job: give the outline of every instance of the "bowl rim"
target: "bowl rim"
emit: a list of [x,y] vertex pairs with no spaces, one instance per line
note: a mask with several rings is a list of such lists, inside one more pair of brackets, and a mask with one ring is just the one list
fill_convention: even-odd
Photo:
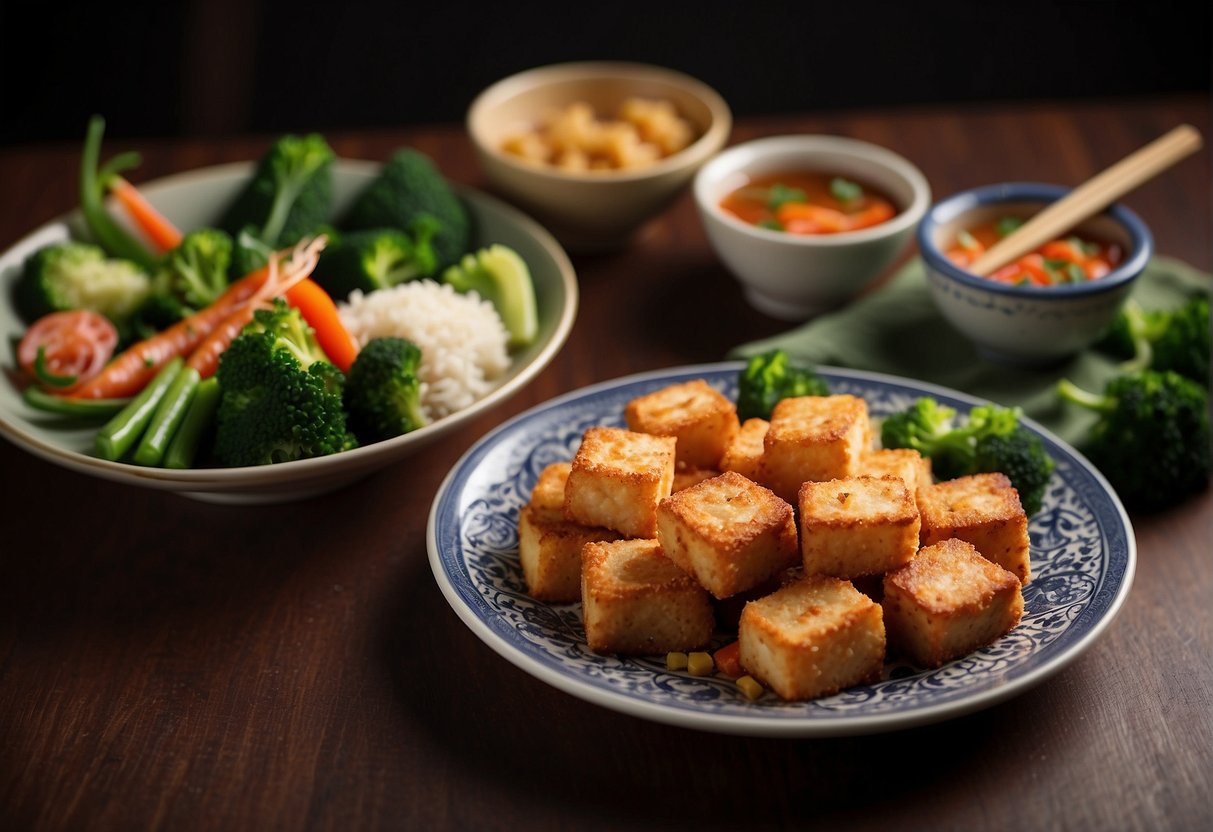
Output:
[[[655,64],[622,60],[591,60],[562,62],[531,67],[501,78],[479,92],[468,106],[464,120],[465,128],[473,144],[478,150],[515,171],[531,173],[541,178],[559,182],[614,184],[650,179],[683,168],[711,155],[725,143],[732,129],[732,111],[724,97],[706,82],[679,70]],[[499,99],[507,99],[546,80],[546,76],[562,74],[587,80],[602,79],[611,76],[627,80],[652,79],[682,88],[704,104],[712,117],[701,135],[688,146],[650,165],[633,171],[613,170],[582,173],[562,171],[556,168],[522,162],[485,139],[478,126],[483,115]]]
[[1140,275],[1153,253],[1153,237],[1148,227],[1138,215],[1122,203],[1114,203],[1100,213],[1110,217],[1125,228],[1133,244],[1133,253],[1104,277],[1082,283],[1048,286],[1016,285],[994,281],[970,273],[952,263],[937,246],[932,233],[939,226],[974,208],[1003,202],[1022,201],[1053,202],[1072,191],[1072,187],[1040,182],[1018,181],[979,186],[956,193],[936,203],[923,217],[917,230],[917,241],[920,254],[930,269],[942,276],[967,287],[1009,296],[1058,299],[1096,295],[1117,290]]
[[[881,145],[855,138],[828,134],[783,134],[756,138],[734,145],[719,153],[697,172],[693,186],[695,199],[702,213],[734,230],[758,239],[806,248],[832,248],[887,238],[903,232],[918,222],[930,206],[931,190],[927,178],[915,164],[905,157]],[[903,179],[913,194],[910,203],[889,220],[868,228],[829,234],[792,234],[751,225],[721,210],[717,200],[708,196],[709,183],[746,169],[756,156],[786,152],[811,154],[822,151],[847,154],[862,160],[875,163]]]

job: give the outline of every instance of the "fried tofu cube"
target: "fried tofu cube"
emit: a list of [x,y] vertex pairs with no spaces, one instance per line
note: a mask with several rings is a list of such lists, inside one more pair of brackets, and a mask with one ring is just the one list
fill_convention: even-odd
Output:
[[804,482],[799,492],[800,546],[805,572],[809,574],[824,574],[846,579],[883,573],[907,563],[917,553],[919,545],[920,518],[914,495],[899,476],[874,477],[861,475],[822,482]]
[[610,542],[588,543],[583,549],[581,587],[583,621],[589,650],[602,654],[646,655],[697,649],[709,643],[714,627],[714,616],[708,593],[690,576],[665,555],[657,539],[630,539]]
[[630,400],[625,407],[625,420],[628,428],[633,431],[677,438],[676,461],[685,465],[702,468],[717,468],[726,448],[740,428],[734,403],[702,378],[674,384]]
[[585,543],[618,539],[619,534],[605,528],[584,526],[566,520],[563,511],[564,488],[571,468],[571,463],[559,462],[548,465],[541,471],[528,502],[518,513],[519,557],[528,593],[534,599],[557,603],[573,602],[580,599],[581,552]]
[[796,502],[801,484],[807,481],[820,481],[851,476],[856,473],[861,456],[869,447],[871,426],[866,402],[861,398],[846,393],[827,396],[807,396],[786,398],[775,404],[765,438],[759,481],[791,504]]
[[971,543],[953,537],[922,548],[911,562],[885,576],[882,604],[889,645],[922,667],[935,667],[993,642],[1016,626],[1021,618],[1024,604],[1020,582],[1014,574],[983,557]]
[[660,502],[657,514],[657,538],[667,556],[695,578],[717,599],[726,598],[760,584],[797,561],[799,552],[795,519],[792,507],[769,490],[734,472],[726,472],[672,495]]
[[654,538],[656,533],[656,509],[660,500],[671,494],[675,469],[675,438],[630,431],[622,428],[595,426],[587,429],[572,462],[564,492],[564,512],[567,519],[583,525],[607,527],[627,537]]
[[572,465],[568,462],[556,462],[545,466],[532,489],[528,505],[533,507],[539,519],[550,520],[566,520],[563,509],[565,488]]
[[872,449],[864,454],[859,465],[859,473],[877,477],[888,475],[899,477],[904,480],[911,493],[916,494],[919,487],[933,483],[933,478],[931,460],[916,450],[908,448]]
[[745,606],[739,624],[740,659],[743,668],[786,700],[804,700],[829,695],[853,685],[876,682],[882,673],[886,640],[881,607],[847,581],[823,575],[809,575]]
[[673,493],[683,490],[707,479],[717,476],[721,473],[718,469],[702,468],[676,463],[675,472],[672,488]]
[[917,496],[921,518],[920,545],[927,546],[948,538],[955,537],[972,543],[981,554],[1014,574],[1025,586],[1030,578],[1030,542],[1027,517],[1017,491],[1003,473],[982,473],[939,482],[920,489]]
[[720,462],[720,468],[725,471],[734,471],[756,482],[760,481],[761,474],[760,465],[764,450],[764,440],[769,427],[769,421],[755,416],[742,422],[737,433],[726,448]]

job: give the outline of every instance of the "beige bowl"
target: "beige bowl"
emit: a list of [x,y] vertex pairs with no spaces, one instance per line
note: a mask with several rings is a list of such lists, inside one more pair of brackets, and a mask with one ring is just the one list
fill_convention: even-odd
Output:
[[[702,82],[674,70],[629,62],[580,62],[551,65],[524,71],[497,82],[478,95],[469,108],[466,125],[483,169],[494,189],[547,227],[567,248],[579,250],[607,249],[622,246],[649,220],[665,208],[688,185],[699,167],[724,146],[732,127],[732,113],[721,96]],[[695,128],[699,138],[682,150],[643,168],[572,173],[505,153],[502,146],[509,137],[533,128],[551,113],[583,100],[601,117],[614,117],[624,99],[635,96],[667,101]]]

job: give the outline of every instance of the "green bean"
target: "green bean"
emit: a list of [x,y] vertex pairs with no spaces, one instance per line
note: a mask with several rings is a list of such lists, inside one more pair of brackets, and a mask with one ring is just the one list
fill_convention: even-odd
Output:
[[159,466],[174,435],[179,428],[200,380],[197,370],[191,367],[185,367],[176,374],[152,416],[135,450],[134,461],[138,464],[146,466]]
[[50,393],[35,385],[30,385],[23,393],[23,399],[28,406],[41,411],[80,418],[103,419],[111,418],[130,402],[129,398],[90,399],[76,398]]
[[164,467],[174,469],[185,469],[193,466],[202,438],[212,423],[214,415],[218,407],[221,392],[216,378],[212,376],[199,382],[183,420],[172,439],[164,458]]
[[103,459],[118,460],[135,444],[144,432],[156,409],[175,377],[182,369],[184,362],[182,358],[175,357],[164,365],[147,386],[128,403],[123,409],[101,428],[96,438],[96,450]]

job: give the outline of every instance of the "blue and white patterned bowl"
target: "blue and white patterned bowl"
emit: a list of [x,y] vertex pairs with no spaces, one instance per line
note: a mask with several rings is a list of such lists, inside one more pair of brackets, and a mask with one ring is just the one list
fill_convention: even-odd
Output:
[[918,226],[917,239],[932,297],[944,317],[990,359],[1021,365],[1046,365],[1066,359],[1090,345],[1110,324],[1153,253],[1153,238],[1147,226],[1134,212],[1119,203],[1080,225],[1075,231],[1122,246],[1125,256],[1118,267],[1102,278],[1081,283],[1051,286],[1017,286],[977,277],[952,263],[944,253],[959,231],[980,222],[1009,215],[1025,218],[1068,193],[1069,188],[1039,183],[1008,183],[972,189],[953,195],[931,207]]
[[[516,518],[545,465],[571,459],[586,428],[600,424],[622,426],[624,405],[632,398],[671,383],[702,377],[733,398],[741,361],[673,369],[624,378],[565,395],[512,418],[476,443],[453,468],[436,494],[429,519],[427,542],[432,570],[449,604],[476,635],[514,665],[559,689],[593,703],[642,718],[702,730],[760,736],[829,736],[887,731],[951,718],[1000,702],[1040,682],[1077,658],[1110,623],[1130,590],[1137,553],[1130,521],[1105,479],[1077,452],[1029,420],[1028,426],[1041,435],[1057,466],[1042,506],[1030,522],[1032,579],[1025,589],[1025,611],[1020,625],[995,643],[932,671],[889,662],[880,681],[809,702],[783,702],[770,693],[751,703],[726,677],[698,677],[666,670],[663,656],[632,658],[595,655],[586,648],[579,604],[547,604],[528,597],[518,557]],[[874,416],[891,413],[926,393],[965,414],[978,400],[938,387],[877,374],[821,368],[833,391],[864,396]]]

